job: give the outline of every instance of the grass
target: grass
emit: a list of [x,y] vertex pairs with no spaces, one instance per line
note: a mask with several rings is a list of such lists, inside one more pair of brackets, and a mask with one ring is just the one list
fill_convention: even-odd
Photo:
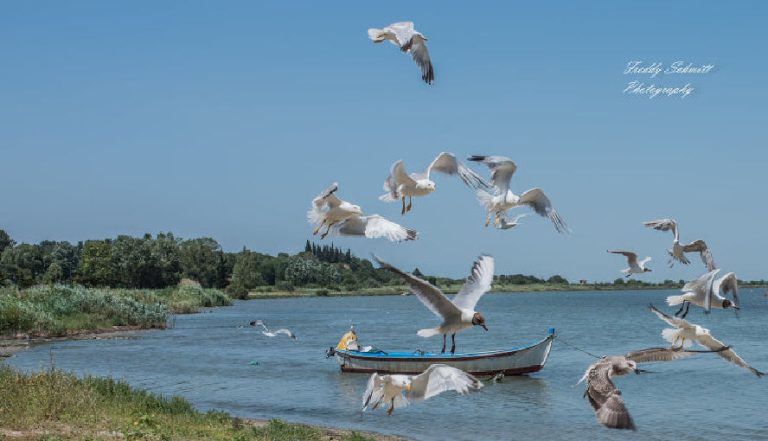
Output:
[[232,305],[232,300],[220,290],[202,288],[196,284],[185,283],[176,287],[159,290],[138,290],[99,288],[87,288],[80,286],[54,285],[42,285],[22,290],[11,288],[0,289],[0,335],[25,334],[31,336],[62,336],[77,332],[113,328],[111,327],[165,328],[169,313],[193,313],[204,307]]
[[0,440],[11,430],[23,439],[39,439],[54,440],[63,439],[92,440],[96,439],[159,440],[165,441],[184,440],[256,440],[273,441],[314,440],[373,441],[372,437],[352,432],[336,431],[275,420],[262,424],[240,419],[219,411],[199,412],[187,401],[178,397],[165,398],[149,392],[133,388],[123,381],[89,376],[81,378],[55,369],[24,373],[5,365],[0,365],[0,433]]

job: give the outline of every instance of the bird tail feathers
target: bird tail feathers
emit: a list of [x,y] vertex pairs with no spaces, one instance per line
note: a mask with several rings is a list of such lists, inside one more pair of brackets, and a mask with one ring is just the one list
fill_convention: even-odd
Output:
[[418,331],[417,330],[417,335],[421,337],[430,337],[441,334],[438,328],[430,328],[428,329],[422,329]]
[[673,296],[668,296],[666,300],[667,304],[671,306],[682,304],[685,300],[684,296],[682,295],[675,295]]
[[675,343],[675,340],[678,338],[678,334],[679,330],[677,329],[671,328],[667,328],[662,330],[661,334],[664,339],[670,343]]
[[384,41],[385,37],[384,38],[385,32],[381,29],[372,28],[368,29],[368,35],[370,39],[377,43]]
[[476,196],[481,205],[485,207],[486,209],[490,210],[492,206],[492,202],[493,196],[492,194],[479,188],[476,192]]

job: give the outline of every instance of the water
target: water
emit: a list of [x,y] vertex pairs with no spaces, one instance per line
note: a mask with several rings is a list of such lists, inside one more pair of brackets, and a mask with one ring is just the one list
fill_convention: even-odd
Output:
[[[574,385],[593,359],[556,341],[549,362],[542,371],[527,377],[507,377],[501,384],[487,384],[480,392],[461,397],[451,392],[397,411],[390,418],[382,411],[359,413],[367,375],[341,374],[335,359],[325,359],[324,351],[335,344],[353,320],[362,343],[390,350],[441,349],[441,338],[422,339],[414,332],[437,321],[413,296],[316,298],[249,301],[195,315],[177,316],[175,330],[137,332],[133,339],[72,341],[37,346],[8,360],[9,364],[28,370],[49,366],[52,346],[57,367],[82,373],[113,376],[154,392],[183,395],[201,409],[221,409],[242,417],[270,418],[402,435],[414,440],[603,439],[751,440],[768,438],[768,379],[760,379],[712,354],[702,354],[689,359],[645,366],[655,373],[622,377],[616,380],[639,430],[635,433],[606,430],[597,424],[590,406],[582,397],[583,385]],[[645,309],[650,301],[661,307],[668,292],[658,291],[616,292],[489,294],[478,305],[488,321],[489,333],[476,328],[457,335],[458,351],[491,350],[531,343],[542,339],[551,325],[564,340],[598,354],[621,354],[631,350],[665,344],[659,335],[664,324]],[[709,317],[693,307],[687,319],[711,329],[715,336],[728,344],[756,367],[768,372],[768,346],[765,341],[768,301],[759,290],[743,290],[743,309],[740,319],[731,311],[714,311]],[[291,327],[300,340],[264,337],[252,327],[237,328],[259,317],[273,327]]]

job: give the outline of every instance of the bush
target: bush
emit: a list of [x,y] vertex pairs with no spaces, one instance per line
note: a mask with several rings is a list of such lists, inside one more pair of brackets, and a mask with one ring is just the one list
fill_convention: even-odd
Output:
[[315,291],[316,295],[316,296],[325,297],[327,297],[329,294],[329,290],[327,289],[319,289]]

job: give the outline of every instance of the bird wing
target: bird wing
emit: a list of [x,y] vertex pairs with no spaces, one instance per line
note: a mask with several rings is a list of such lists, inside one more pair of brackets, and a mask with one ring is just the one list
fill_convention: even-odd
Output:
[[738,280],[735,272],[729,272],[724,276],[718,279],[713,282],[713,293],[717,293],[722,292],[725,294],[731,294],[734,300],[734,306],[739,307],[740,305],[738,293]]
[[615,254],[620,254],[626,257],[630,266],[633,266],[637,265],[637,257],[636,253],[628,251],[616,250],[608,250],[607,252]]
[[708,271],[713,271],[716,267],[712,254],[705,241],[700,239],[695,241],[688,244],[683,245],[683,250],[685,253],[692,252],[696,252],[700,253],[700,256]]
[[568,228],[566,224],[557,212],[552,206],[551,202],[544,192],[539,188],[534,188],[525,192],[520,196],[519,203],[528,205],[531,208],[539,215],[545,217],[549,217],[557,232],[562,233],[568,232]]
[[423,172],[419,174],[414,175],[421,179],[429,179],[432,170],[449,175],[458,175],[464,184],[476,190],[482,188],[488,188],[491,186],[481,178],[482,177],[461,163],[452,153],[446,152],[440,152]]
[[334,227],[336,233],[343,236],[363,236],[367,238],[385,238],[390,241],[395,242],[413,240],[417,239],[417,232],[388,220],[377,214],[366,216],[352,216]]
[[494,260],[492,256],[482,255],[473,263],[471,272],[461,289],[452,299],[452,303],[460,309],[466,309],[473,310],[482,295],[491,289],[494,272]]
[[416,181],[406,172],[404,164],[402,160],[397,160],[393,165],[391,169],[390,176],[393,177],[396,183],[408,186],[416,186]]
[[697,342],[710,350],[716,351],[719,356],[736,365],[749,370],[754,374],[759,377],[765,374],[751,366],[742,359],[736,352],[729,348],[724,350],[720,350],[726,346],[726,345],[714,337],[708,332],[701,333],[697,333],[696,338]]
[[434,80],[434,70],[426,44],[426,40],[420,33],[415,33],[411,39],[408,45],[403,47],[404,50],[407,47],[411,54],[412,58],[420,68],[422,75],[422,80],[431,85]]
[[398,22],[390,25],[384,28],[383,31],[393,33],[399,45],[403,50],[408,50],[403,48],[408,45],[415,33],[414,26],[413,22]]
[[648,309],[655,314],[658,318],[664,321],[671,326],[682,329],[683,328],[688,328],[692,326],[687,320],[671,316],[661,311],[656,308],[651,304]]
[[454,305],[444,294],[441,290],[428,282],[409,273],[404,272],[374,256],[374,258],[382,268],[392,272],[403,278],[410,289],[423,304],[438,317],[445,319],[461,316],[461,310]]
[[644,222],[643,225],[650,228],[661,231],[672,231],[676,239],[679,239],[677,228],[676,221],[672,219],[666,218],[664,219],[660,219],[649,221]]
[[280,328],[282,329],[275,330],[274,333],[277,334],[283,334],[293,339],[295,339],[297,338],[293,332],[285,328]]
[[422,373],[411,378],[411,388],[408,393],[408,398],[419,400],[425,400],[446,391],[453,390],[461,394],[465,394],[472,390],[480,389],[483,385],[477,378],[459,369],[445,365],[439,364],[433,364]]
[[713,294],[713,285],[715,277],[720,270],[716,269],[707,273],[706,273],[694,280],[687,282],[682,289],[683,292],[692,292],[703,299],[704,308],[707,313],[711,310],[711,305]]
[[609,428],[626,429],[634,429],[634,424],[630,415],[625,407],[621,393],[612,382],[609,376],[609,372],[612,367],[612,363],[605,359],[601,359],[589,367],[585,375],[587,382],[587,388],[585,395],[588,399],[595,413],[598,422]]
[[674,348],[654,347],[630,352],[625,355],[625,358],[639,363],[652,362],[671,361],[692,356],[695,352],[686,351],[679,348]]
[[383,388],[379,381],[380,377],[377,373],[373,373],[369,378],[366,389],[362,397],[363,411],[365,411],[369,405],[375,406],[382,400],[383,396]]
[[506,194],[510,187],[510,182],[517,168],[516,164],[509,158],[501,156],[490,156],[474,155],[468,158],[469,161],[481,162],[488,166],[491,171],[491,180],[493,185],[499,194]]

